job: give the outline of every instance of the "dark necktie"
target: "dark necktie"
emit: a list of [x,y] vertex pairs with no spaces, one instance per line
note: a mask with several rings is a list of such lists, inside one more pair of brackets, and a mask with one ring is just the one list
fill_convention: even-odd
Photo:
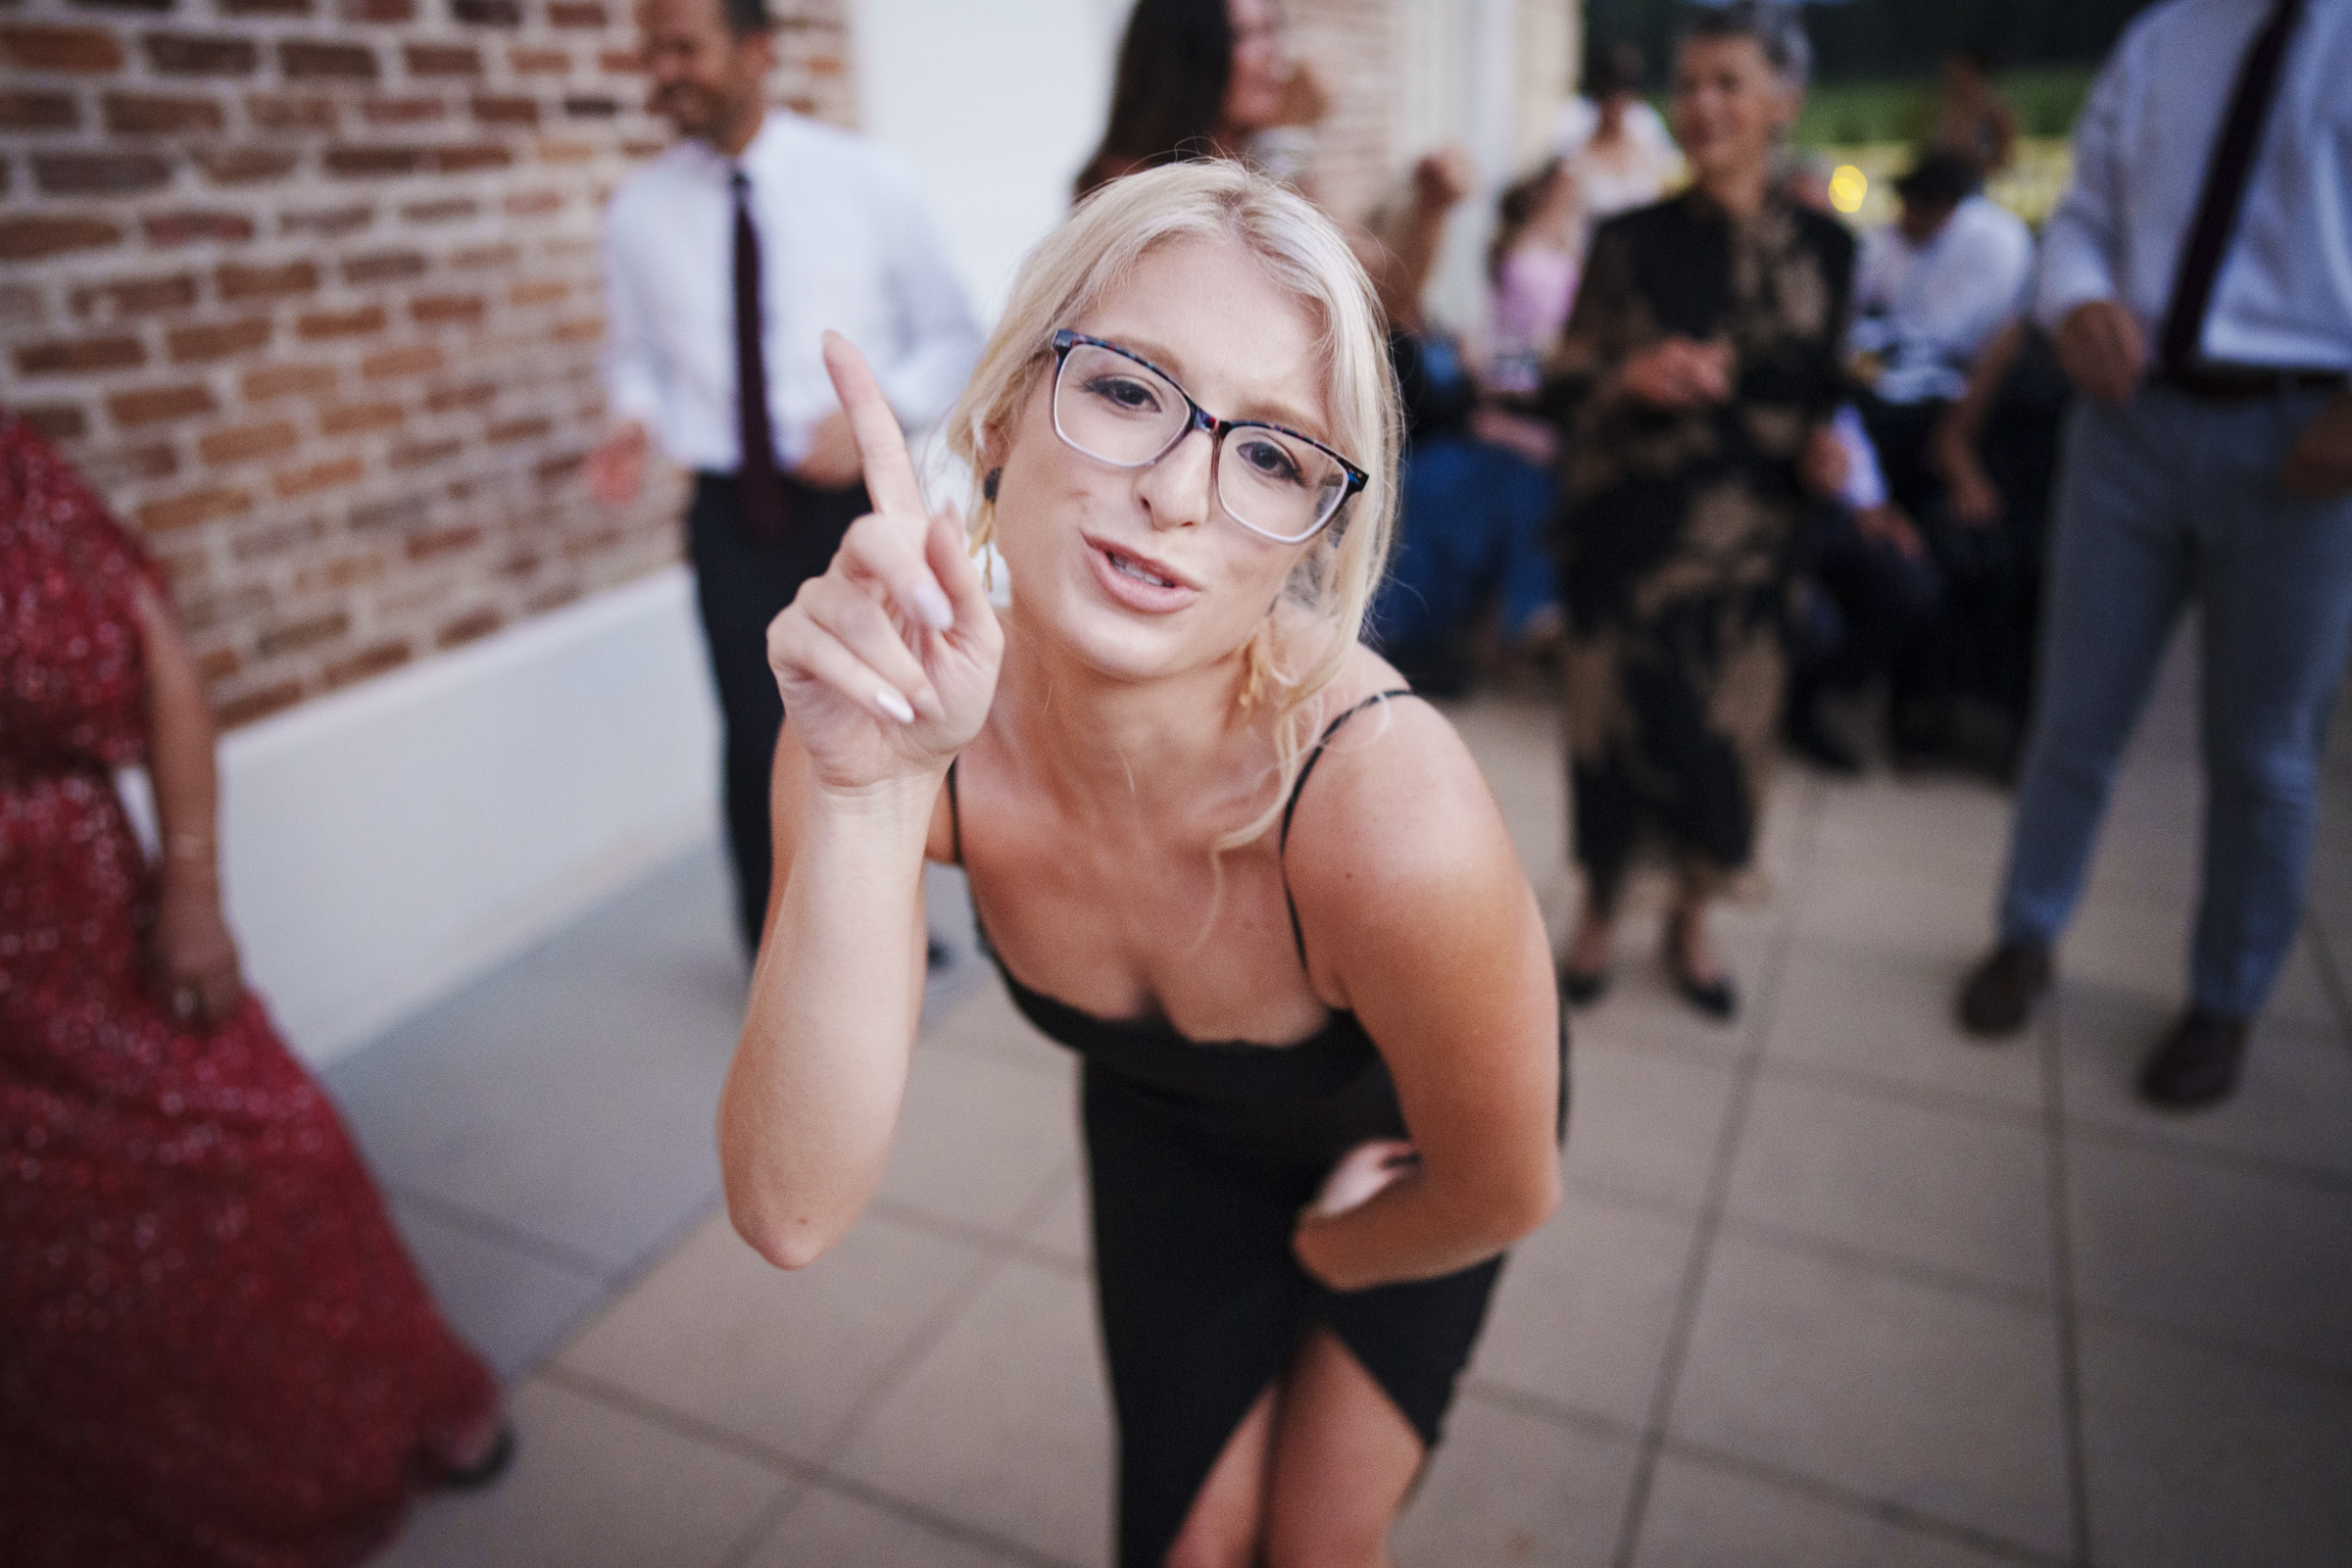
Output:
[[763,537],[781,534],[789,524],[788,502],[776,464],[763,357],[760,246],[750,213],[748,176],[739,169],[730,173],[733,196],[733,267],[739,434],[741,453],[737,491],[740,514],[751,531]]
[[2195,216],[2182,248],[2159,341],[2161,368],[2176,373],[2187,370],[2196,360],[2215,282],[2232,237],[2279,76],[2289,36],[2302,9],[2301,0],[2277,0],[2270,18],[2248,46],[2206,172]]

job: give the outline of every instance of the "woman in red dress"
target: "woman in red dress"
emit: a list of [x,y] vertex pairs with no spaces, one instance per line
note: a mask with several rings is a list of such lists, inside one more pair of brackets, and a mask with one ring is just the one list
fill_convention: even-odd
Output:
[[[438,1316],[328,1099],[275,1036],[259,999],[242,992],[215,874],[213,730],[195,668],[170,618],[158,571],[79,478],[13,414],[0,410],[0,1561],[17,1568],[218,1565],[298,1568],[356,1561],[389,1538],[417,1487],[488,1479],[512,1449],[493,1377]],[[150,866],[112,789],[110,769],[143,760],[155,779],[164,853]]]

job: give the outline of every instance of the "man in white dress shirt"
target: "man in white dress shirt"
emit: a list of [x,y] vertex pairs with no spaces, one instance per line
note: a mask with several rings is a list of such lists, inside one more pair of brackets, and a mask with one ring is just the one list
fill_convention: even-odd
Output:
[[1885,404],[1910,406],[1955,402],[1966,390],[1969,368],[1995,332],[2023,308],[2034,253],[2032,234],[2022,220],[1980,193],[1975,169],[1950,153],[1929,152],[1895,183],[1901,207],[1896,221],[1864,234],[1856,257],[1852,347],[1879,362],[1873,390]]
[[1960,1021],[1975,1034],[2014,1033],[2050,981],[2050,953],[2078,899],[2118,760],[2174,624],[2191,601],[2200,611],[2206,800],[2202,882],[2189,959],[2188,1005],[2146,1060],[2137,1087],[2149,1102],[2176,1108],[2211,1103],[2233,1092],[2248,1034],[2296,935],[2316,827],[2321,737],[2352,646],[2352,0],[2167,0],[2133,22],[2095,83],[2075,139],[2076,180],[2045,230],[2036,309],[2077,387],[2059,481],[2037,705],[2016,805],[1997,947],[1962,987]]
[[609,336],[604,370],[612,429],[590,458],[588,483],[598,499],[618,504],[638,494],[652,440],[696,476],[685,529],[723,716],[725,809],[744,942],[757,948],[770,875],[768,777],[783,709],[765,659],[765,628],[808,577],[823,573],[850,522],[868,510],[857,450],[819,357],[822,332],[837,329],[860,347],[903,422],[920,426],[942,416],[969,377],[981,336],[905,169],[863,138],[767,105],[764,85],[775,59],[764,0],[650,0],[640,15],[654,105],[682,133],[680,142],[623,182],[610,202],[603,232]]

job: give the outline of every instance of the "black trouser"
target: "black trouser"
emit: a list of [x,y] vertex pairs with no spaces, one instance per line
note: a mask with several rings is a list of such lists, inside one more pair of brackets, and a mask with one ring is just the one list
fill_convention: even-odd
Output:
[[1937,612],[1944,586],[1933,558],[1908,556],[1892,543],[1863,535],[1849,508],[1829,500],[1809,507],[1806,519],[1810,559],[1804,575],[1808,592],[1793,639],[1790,712],[1796,715],[1822,690],[1852,691],[1877,672],[1888,674],[1899,694],[1922,683],[1921,662],[1931,651],[1930,622]]
[[827,569],[849,524],[871,508],[862,484],[836,491],[813,490],[786,478],[792,524],[779,538],[754,536],[741,522],[733,475],[698,472],[686,518],[687,544],[723,721],[723,805],[734,870],[739,923],[747,951],[756,951],[764,920],[771,871],[769,785],[773,757],[784,714],[780,695],[766,661],[767,624],[791,602],[802,583]]

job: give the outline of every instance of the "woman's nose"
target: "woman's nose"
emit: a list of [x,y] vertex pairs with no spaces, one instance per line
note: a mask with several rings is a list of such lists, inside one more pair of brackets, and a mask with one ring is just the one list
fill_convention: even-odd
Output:
[[1170,528],[1200,523],[1216,504],[1213,492],[1214,439],[1207,431],[1195,426],[1145,472],[1145,491],[1154,528]]

